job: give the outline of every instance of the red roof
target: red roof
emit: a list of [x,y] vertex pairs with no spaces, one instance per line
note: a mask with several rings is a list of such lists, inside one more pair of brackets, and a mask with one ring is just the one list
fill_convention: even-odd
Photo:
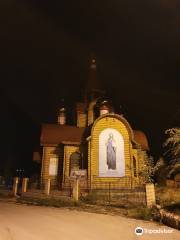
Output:
[[141,131],[137,130],[133,130],[134,134],[134,140],[141,145],[142,149],[145,150],[149,150],[149,147],[147,138],[145,134]]
[[[59,144],[63,142],[75,143],[79,144],[81,143],[85,128],[81,128],[74,126],[65,125],[53,124],[42,124],[41,139],[41,144],[44,145],[54,145]],[[143,150],[149,150],[149,148],[148,141],[146,136],[143,132],[138,130],[134,130],[134,140],[139,144],[140,144]]]
[[50,146],[50,144],[54,145],[55,144],[59,144],[63,142],[69,142],[80,143],[81,142],[84,130],[84,128],[79,128],[75,126],[64,125],[54,124],[42,124],[41,136],[41,140],[40,140],[42,145],[49,144]]

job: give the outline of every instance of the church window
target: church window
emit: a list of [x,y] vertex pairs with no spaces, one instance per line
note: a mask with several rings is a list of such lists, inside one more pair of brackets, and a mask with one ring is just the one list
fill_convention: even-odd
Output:
[[75,171],[80,169],[80,165],[81,155],[79,152],[73,152],[70,157],[70,164],[69,171],[70,169],[69,173],[71,176],[71,172],[74,171]]
[[52,176],[57,176],[58,168],[58,158],[56,157],[52,157],[51,159],[50,157],[49,168],[49,175]]

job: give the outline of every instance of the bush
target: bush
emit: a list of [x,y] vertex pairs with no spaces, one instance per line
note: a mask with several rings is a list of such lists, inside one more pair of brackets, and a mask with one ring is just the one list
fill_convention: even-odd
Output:
[[171,205],[167,205],[164,209],[166,210],[177,214],[180,215],[180,202],[178,203],[176,203]]
[[161,205],[162,207],[165,206],[173,204],[180,203],[180,191],[177,190],[177,189],[165,187],[156,187],[156,195],[157,203]]
[[85,196],[80,197],[80,199],[81,201],[86,203],[95,204],[97,202],[98,198],[97,193],[93,191],[93,192],[90,193]]
[[78,206],[79,204],[79,203],[74,201],[70,199],[64,198],[60,199],[62,198],[55,199],[57,198],[34,198],[22,197],[16,200],[21,203],[33,204],[41,206],[46,206],[59,207],[57,208],[64,207],[71,207]]
[[130,217],[138,219],[148,220],[152,220],[152,209],[145,207],[135,207],[137,208],[128,209],[127,212],[127,216]]

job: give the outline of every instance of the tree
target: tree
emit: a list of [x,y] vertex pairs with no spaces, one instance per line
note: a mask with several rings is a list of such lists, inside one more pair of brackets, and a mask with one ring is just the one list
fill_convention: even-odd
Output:
[[174,176],[178,173],[180,172],[180,128],[173,128],[165,131],[165,135],[166,133],[168,136],[168,137],[163,145],[167,150],[165,151],[165,155],[170,159],[168,167],[169,171],[168,176],[170,178]]
[[140,181],[143,183],[150,183],[154,182],[154,178],[153,180],[155,170],[154,167],[154,160],[152,156],[147,154],[146,152],[144,155],[144,161],[140,169],[139,173]]
[[166,129],[165,134],[169,136],[168,137],[164,143],[163,146],[167,149],[165,153],[165,155],[167,155],[171,158],[170,163],[172,165],[174,165],[178,163],[180,164],[180,128],[172,128],[167,130]]
[[165,185],[166,185],[166,180],[170,170],[170,168],[167,163],[167,161],[163,158],[165,157],[160,156],[155,165],[154,170],[154,176],[155,180],[158,184],[162,186]]
[[[166,178],[166,174],[168,174],[170,170],[166,163],[165,159],[162,157],[158,158],[160,159],[155,163],[154,158],[146,153],[145,153],[144,157],[144,161],[142,166],[141,167],[139,172],[140,180],[141,182],[146,183],[154,183],[158,178],[158,182],[160,182],[164,184]],[[163,172],[163,175],[159,173]]]

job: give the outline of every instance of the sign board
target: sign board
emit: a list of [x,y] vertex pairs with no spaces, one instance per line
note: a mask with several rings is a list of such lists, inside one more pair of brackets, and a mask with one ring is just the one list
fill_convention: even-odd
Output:
[[71,177],[84,177],[82,178],[87,177],[87,170],[83,170],[85,169],[81,170],[72,170],[71,173]]

